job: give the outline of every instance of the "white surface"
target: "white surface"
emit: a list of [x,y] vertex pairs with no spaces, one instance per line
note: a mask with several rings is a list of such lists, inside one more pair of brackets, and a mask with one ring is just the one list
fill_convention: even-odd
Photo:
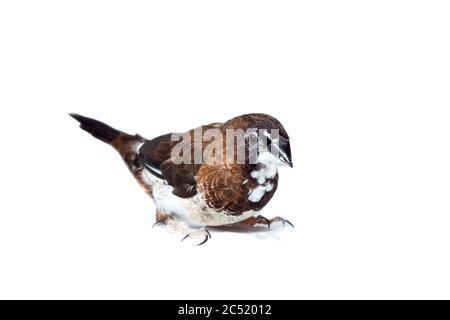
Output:
[[[450,9],[447,1],[274,1],[191,1],[126,1],[2,1],[0,5],[0,91],[2,150],[0,172],[0,298],[425,298],[450,298],[450,173],[449,130],[450,78]],[[294,169],[282,168],[279,190],[264,212],[267,217],[282,215],[294,222],[296,229],[270,234],[213,233],[209,243],[198,248],[159,228],[151,229],[155,209],[112,149],[80,130],[68,111],[94,117],[121,129],[148,137],[222,120],[247,112],[273,113],[285,125],[292,139]]]

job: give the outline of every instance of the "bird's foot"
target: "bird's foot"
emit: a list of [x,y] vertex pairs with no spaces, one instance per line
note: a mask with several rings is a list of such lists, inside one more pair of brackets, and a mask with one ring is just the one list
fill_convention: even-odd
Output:
[[183,241],[188,238],[196,239],[197,238],[203,239],[202,242],[198,243],[197,246],[204,244],[205,242],[211,238],[211,235],[209,231],[205,228],[200,228],[202,229],[192,231],[186,234],[181,240],[182,241]]
[[171,214],[161,210],[156,210],[156,221],[153,225],[153,227],[157,225],[164,225],[164,227],[167,231],[179,234],[186,235],[182,239],[182,241],[188,238],[195,239],[200,239],[202,240],[198,245],[204,244],[207,240],[211,238],[210,232],[204,227],[198,229],[194,229],[184,222],[176,218],[177,217]]
[[269,220],[271,224],[273,224],[277,222],[281,222],[283,227],[283,228],[287,225],[288,225],[293,228],[294,228],[294,225],[288,220],[282,217],[278,216]]
[[284,228],[286,224],[294,228],[294,225],[288,220],[279,216],[269,219],[268,219],[263,216],[259,215],[257,216],[251,217],[246,220],[245,219],[242,223],[253,226],[261,225],[266,225],[269,230],[273,224],[277,222],[281,222]]

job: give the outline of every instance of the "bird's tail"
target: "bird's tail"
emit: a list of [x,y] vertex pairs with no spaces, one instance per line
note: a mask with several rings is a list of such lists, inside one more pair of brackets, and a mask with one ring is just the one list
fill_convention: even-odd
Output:
[[138,153],[138,148],[145,141],[140,135],[131,135],[113,128],[97,120],[82,116],[77,114],[71,113],[70,115],[80,123],[80,128],[86,131],[96,138],[110,145],[118,151],[132,173],[136,176],[143,167],[141,160]]
[[97,120],[82,116],[74,113],[69,114],[80,123],[80,128],[88,132],[93,136],[98,139],[106,143],[110,144],[117,139],[122,132],[107,125]]
[[147,194],[152,195],[152,189],[150,185],[146,183],[142,174],[144,166],[139,155],[139,148],[145,141],[145,139],[138,135],[131,135],[113,128],[97,120],[85,117],[77,114],[71,113],[70,115],[78,121],[82,129],[88,132],[96,138],[110,145],[115,149],[116,149],[126,164],[130,171]]

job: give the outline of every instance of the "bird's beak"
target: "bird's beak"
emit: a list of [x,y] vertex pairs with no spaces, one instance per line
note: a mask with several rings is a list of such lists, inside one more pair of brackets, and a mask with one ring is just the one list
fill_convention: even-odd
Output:
[[293,166],[292,160],[287,157],[287,156],[283,154],[280,159],[281,159],[282,163],[286,166],[288,166],[292,168]]
[[279,152],[278,156],[283,166],[288,166],[292,168],[293,166],[291,155],[290,145],[288,141],[287,141],[275,147],[277,148]]
[[292,168],[293,166],[291,154],[291,152],[289,140],[283,139],[281,147],[281,157],[283,162],[288,166]]
[[293,165],[292,160],[288,160],[290,161],[288,163],[289,167],[293,168]]

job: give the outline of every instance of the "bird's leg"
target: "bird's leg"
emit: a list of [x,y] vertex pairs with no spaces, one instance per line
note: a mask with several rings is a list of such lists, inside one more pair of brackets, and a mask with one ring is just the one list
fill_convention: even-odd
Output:
[[180,240],[182,241],[188,238],[195,239],[200,239],[202,240],[198,245],[204,244],[207,240],[211,238],[211,234],[207,229],[203,227],[199,229],[194,229],[190,227],[185,223],[176,219],[175,217],[161,210],[156,210],[156,221],[153,226],[158,225],[156,224],[161,224],[165,225],[166,229],[171,232],[184,234],[184,237]]
[[152,227],[153,227],[161,223],[162,224],[167,225],[167,221],[170,219],[170,215],[163,211],[157,209],[156,212],[156,221],[153,225]]
[[263,225],[267,225],[269,229],[270,227],[270,220],[260,215],[256,216],[252,216],[238,223],[249,226]]
[[294,226],[290,221],[279,216],[269,219],[268,219],[263,216],[259,215],[257,216],[253,216],[239,223],[241,223],[247,225],[254,226],[262,224],[267,226],[269,230],[271,226],[274,223],[278,222],[282,222],[283,226],[283,227],[287,224],[294,228]]

